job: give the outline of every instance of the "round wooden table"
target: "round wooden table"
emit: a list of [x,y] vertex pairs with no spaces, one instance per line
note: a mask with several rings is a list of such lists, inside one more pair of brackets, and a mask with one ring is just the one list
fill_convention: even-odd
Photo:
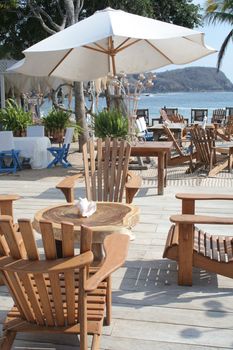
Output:
[[65,204],[48,207],[37,212],[34,217],[33,226],[37,232],[40,232],[40,226],[39,224],[40,220],[46,220],[52,222],[55,240],[61,241],[61,222],[69,222],[74,224],[74,230],[75,240],[79,242],[81,225],[86,225],[92,228],[93,232],[93,247],[96,260],[102,260],[103,256],[102,249],[102,244],[106,236],[114,232],[118,232],[131,235],[129,229],[133,227],[139,220],[139,209],[136,207],[129,204],[110,202],[97,202],[97,211],[89,217],[82,217],[79,215],[77,207],[73,204]]

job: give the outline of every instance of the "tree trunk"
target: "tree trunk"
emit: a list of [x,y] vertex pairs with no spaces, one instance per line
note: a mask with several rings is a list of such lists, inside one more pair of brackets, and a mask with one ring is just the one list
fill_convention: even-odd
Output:
[[75,105],[75,113],[76,123],[78,123],[82,128],[82,132],[79,136],[79,151],[82,151],[82,148],[83,144],[87,142],[88,138],[88,130],[86,118],[85,108],[85,104],[83,87],[83,83],[81,82],[74,82]]

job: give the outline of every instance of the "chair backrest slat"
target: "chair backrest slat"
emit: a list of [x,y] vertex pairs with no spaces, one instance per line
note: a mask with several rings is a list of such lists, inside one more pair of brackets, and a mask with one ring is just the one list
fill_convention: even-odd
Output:
[[27,255],[29,260],[39,260],[39,253],[37,248],[32,226],[30,220],[22,219],[18,221],[19,223],[19,227],[23,240]]
[[94,143],[92,140],[88,142],[89,146],[90,162],[90,175],[91,179],[92,195],[93,200],[96,201],[96,173],[95,168],[96,170],[95,161],[95,156]]
[[56,245],[55,242],[53,230],[51,222],[43,221],[40,222],[40,227],[43,243],[45,254],[45,255],[48,260],[52,259],[56,259],[57,257]]
[[74,256],[74,231],[73,224],[69,223],[62,223],[62,249],[63,257],[70,257]]
[[[64,280],[66,293],[65,298],[66,303],[67,307],[67,321],[69,325],[70,325],[74,324],[77,319],[76,317],[75,319],[75,284],[74,275],[73,271],[68,271],[64,273]],[[67,223],[62,223],[62,249],[63,257],[70,257],[74,256],[74,229],[73,224]]]
[[112,202],[114,197],[114,191],[116,176],[116,168],[118,153],[118,149],[117,145],[118,143],[116,139],[114,139],[112,144],[111,161],[110,177],[109,190],[109,201]]
[[124,144],[125,153],[123,162],[122,167],[122,171],[121,182],[119,194],[118,200],[121,202],[122,202],[125,185],[127,177],[127,173],[128,169],[129,161],[131,150],[130,144],[127,143],[127,145]]
[[102,144],[102,140],[101,138],[97,140],[97,178],[98,196],[98,200],[101,201],[103,200],[102,191],[103,173],[103,151]]
[[115,186],[114,201],[117,202],[119,197],[121,197],[121,193],[119,193],[121,186],[122,173],[124,162],[124,157],[125,145],[124,141],[121,141],[120,143],[120,147],[118,159],[118,165],[116,168],[116,181]]
[[87,199],[90,200],[92,199],[91,190],[89,175],[89,170],[88,155],[88,151],[87,146],[88,148],[88,143],[87,143],[83,145],[83,154],[84,170],[84,174],[86,187],[86,191]]
[[108,200],[109,184],[109,167],[111,163],[111,154],[110,143],[110,139],[108,138],[107,137],[105,141],[104,158],[104,170],[103,168],[104,174],[104,193],[103,197],[104,201],[106,201]]

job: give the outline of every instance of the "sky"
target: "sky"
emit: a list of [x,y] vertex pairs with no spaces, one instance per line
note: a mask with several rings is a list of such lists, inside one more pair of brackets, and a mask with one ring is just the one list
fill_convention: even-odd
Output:
[[[232,28],[230,25],[225,25],[221,24],[215,25],[209,25],[204,23],[203,27],[196,28],[198,30],[205,33],[205,44],[217,50],[219,50],[225,38]],[[233,82],[233,62],[232,64],[233,56],[233,45],[231,40],[224,56],[222,63],[221,70],[226,76],[229,79]],[[215,53],[208,56],[186,65],[182,66],[173,66],[175,65],[161,69],[157,71],[166,71],[164,70],[179,68],[193,66],[197,66],[216,67],[217,61],[217,57],[218,53]],[[204,8],[205,0],[193,0],[193,4],[199,4]]]

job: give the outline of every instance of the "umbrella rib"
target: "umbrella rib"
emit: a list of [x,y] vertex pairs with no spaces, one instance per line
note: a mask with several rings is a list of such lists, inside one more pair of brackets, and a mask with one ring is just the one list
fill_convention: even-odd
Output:
[[73,50],[73,48],[69,50],[63,57],[55,66],[49,73],[48,76],[51,76],[52,74],[56,69],[65,59]]
[[87,45],[83,45],[83,47],[91,50],[103,53],[108,54],[109,52],[96,43],[93,43],[98,47],[100,48],[98,49]]
[[172,64],[173,63],[172,60],[161,51],[153,45],[150,41],[146,40],[144,41],[146,42],[154,49],[158,52],[164,57]]
[[133,45],[142,40],[143,39],[137,39],[134,41],[130,43],[129,44],[122,47],[121,47],[127,40],[128,42],[128,39],[126,40],[118,46],[115,50],[116,54],[117,53]]

